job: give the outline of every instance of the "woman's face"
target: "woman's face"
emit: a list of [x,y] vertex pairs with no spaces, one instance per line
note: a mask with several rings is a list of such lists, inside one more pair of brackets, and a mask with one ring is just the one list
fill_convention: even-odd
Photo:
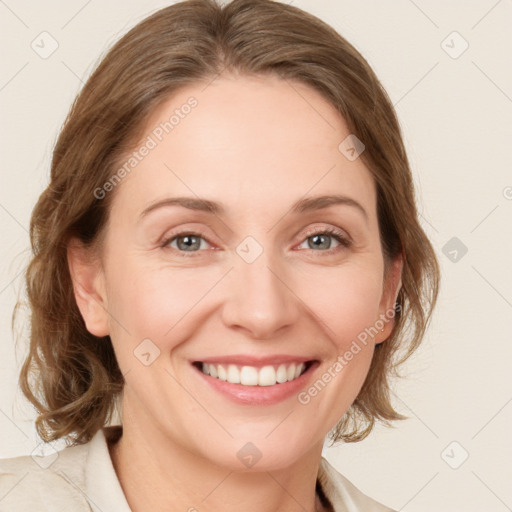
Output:
[[344,120],[325,99],[305,85],[275,78],[222,76],[210,83],[186,87],[154,112],[135,155],[128,156],[121,181],[104,189],[114,195],[101,263],[90,286],[98,293],[78,302],[89,330],[99,336],[110,334],[125,381],[124,421],[149,438],[159,438],[217,464],[239,469],[257,462],[258,469],[282,468],[322,448],[323,439],[356,398],[369,369],[375,345],[389,336],[392,326],[389,313],[394,304],[399,276],[385,286],[373,178],[354,149]]

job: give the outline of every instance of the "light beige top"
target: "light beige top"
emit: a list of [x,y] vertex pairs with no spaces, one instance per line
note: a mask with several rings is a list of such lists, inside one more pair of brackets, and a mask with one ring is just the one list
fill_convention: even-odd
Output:
[[[55,454],[35,460],[30,456],[24,456],[0,460],[0,512],[131,512],[116,474],[108,450],[107,441],[120,435],[119,427],[107,427],[97,433],[89,443],[65,448],[55,458]],[[335,469],[322,456],[317,481],[317,491],[326,497],[334,512],[394,512],[389,508],[383,506],[362,493]]]

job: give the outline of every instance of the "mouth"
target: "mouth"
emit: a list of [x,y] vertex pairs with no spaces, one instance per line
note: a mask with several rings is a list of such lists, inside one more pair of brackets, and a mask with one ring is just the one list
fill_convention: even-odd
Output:
[[250,387],[267,387],[294,381],[303,376],[314,364],[317,360],[303,361],[285,362],[278,364],[259,366],[246,365],[229,363],[218,363],[199,361],[191,363],[204,374],[218,380],[233,384],[237,384]]

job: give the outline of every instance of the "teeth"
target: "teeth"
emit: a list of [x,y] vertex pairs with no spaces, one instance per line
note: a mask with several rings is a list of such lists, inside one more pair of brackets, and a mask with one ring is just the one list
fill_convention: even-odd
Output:
[[294,363],[292,363],[288,368],[287,373],[288,381],[293,380],[295,376],[296,367]]
[[225,369],[222,365],[220,365],[217,367],[218,377],[219,379],[223,381],[226,381],[227,379],[227,373]]
[[258,379],[258,386],[268,386],[276,384],[276,372],[273,366],[266,366],[261,368],[259,372]]
[[248,386],[271,386],[277,383],[284,383],[298,378],[303,372],[305,368],[305,363],[298,364],[292,363],[288,365],[282,364],[276,367],[270,365],[259,368],[248,366],[243,366],[240,368],[236,365],[231,364],[227,365],[222,365],[202,363],[202,372],[215,378],[235,384],[240,384]]
[[278,383],[282,383],[287,382],[288,378],[286,366],[282,363],[278,368],[277,372],[276,373],[276,380]]
[[[228,366],[227,377],[227,381],[231,383],[236,383],[234,384],[240,383],[240,373],[238,369],[235,365],[230,365]],[[216,365],[207,365],[210,370],[210,366],[214,366]],[[209,371],[210,376],[211,375],[211,371]]]
[[[258,372],[256,368],[248,366],[243,366],[240,373],[240,383],[244,385],[253,386],[258,385]],[[210,375],[213,376],[211,372],[215,365],[210,365]]]

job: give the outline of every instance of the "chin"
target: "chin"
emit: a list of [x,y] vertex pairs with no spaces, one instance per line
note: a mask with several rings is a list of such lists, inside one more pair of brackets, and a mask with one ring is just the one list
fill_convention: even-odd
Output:
[[[255,439],[248,433],[241,439],[231,439],[222,443],[211,440],[211,449],[199,455],[208,459],[214,464],[235,472],[262,472],[283,470],[289,468],[303,456],[313,456],[315,444],[307,445],[306,440],[300,441],[289,436],[275,434],[272,440],[273,433],[266,439]],[[323,439],[318,445],[318,456],[320,456],[323,443]]]

